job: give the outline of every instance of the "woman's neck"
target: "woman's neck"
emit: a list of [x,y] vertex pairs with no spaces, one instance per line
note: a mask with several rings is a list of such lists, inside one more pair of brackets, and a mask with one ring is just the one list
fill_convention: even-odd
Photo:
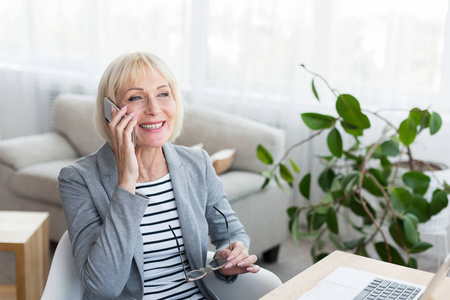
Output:
[[139,167],[139,173],[138,182],[148,182],[156,180],[162,177],[168,173],[168,169],[164,154],[162,148],[139,147],[135,149]]

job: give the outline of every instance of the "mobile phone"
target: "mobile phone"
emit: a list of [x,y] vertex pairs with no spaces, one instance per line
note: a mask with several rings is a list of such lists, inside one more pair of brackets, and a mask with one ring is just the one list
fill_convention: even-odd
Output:
[[[113,102],[113,101],[106,97],[103,99],[104,105],[104,112],[105,120],[108,124],[111,121],[112,117],[111,111],[111,107],[114,107],[117,111],[121,109]],[[134,146],[136,146],[136,136],[135,127],[133,128],[132,139]]]

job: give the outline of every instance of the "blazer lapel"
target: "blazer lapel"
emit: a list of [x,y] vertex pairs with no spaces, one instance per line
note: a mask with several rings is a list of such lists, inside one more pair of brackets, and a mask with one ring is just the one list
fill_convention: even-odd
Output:
[[204,267],[203,257],[200,255],[191,255],[194,253],[202,253],[201,245],[201,241],[198,230],[196,219],[191,205],[190,204],[188,181],[185,168],[180,158],[173,145],[167,142],[163,147],[163,149],[171,179],[179,217],[180,224],[187,255],[190,263],[193,269],[198,269]]

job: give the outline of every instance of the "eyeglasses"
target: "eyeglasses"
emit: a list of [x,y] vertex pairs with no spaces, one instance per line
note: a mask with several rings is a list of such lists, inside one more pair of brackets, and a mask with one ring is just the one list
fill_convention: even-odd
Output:
[[[186,279],[188,282],[199,280],[205,276],[209,273],[213,271],[219,270],[225,266],[227,262],[227,258],[222,257],[213,259],[208,265],[206,269],[202,268],[198,270],[187,271],[183,262],[181,250],[178,239],[173,230],[171,226],[169,225],[170,230],[175,238],[180,258],[181,264],[182,264]],[[224,218],[227,230],[229,244],[229,248],[231,251],[231,242],[228,225],[227,219],[223,213],[217,208],[213,206]]]

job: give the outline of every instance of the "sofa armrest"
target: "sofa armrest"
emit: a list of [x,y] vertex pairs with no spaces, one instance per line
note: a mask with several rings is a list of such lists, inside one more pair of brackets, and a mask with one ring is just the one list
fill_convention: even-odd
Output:
[[0,161],[1,163],[14,169],[18,169],[28,165],[57,159],[73,158],[78,156],[72,146],[67,141],[64,137],[56,133],[45,133],[43,134],[39,134],[2,140],[0,142]]

